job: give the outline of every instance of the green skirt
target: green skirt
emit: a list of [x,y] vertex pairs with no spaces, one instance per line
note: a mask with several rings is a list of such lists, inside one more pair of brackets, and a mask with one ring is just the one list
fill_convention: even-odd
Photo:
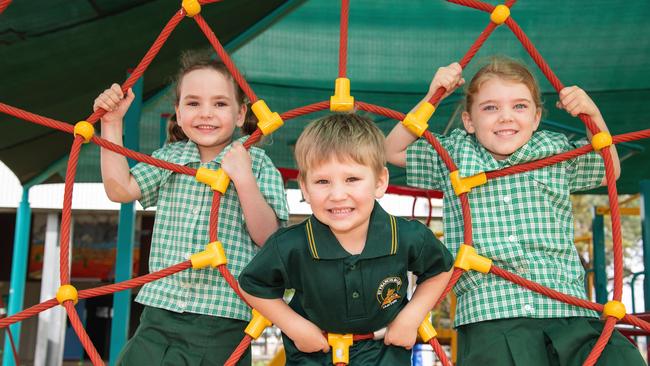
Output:
[[[247,322],[238,320],[190,313],[177,313],[153,307],[146,306],[141,316],[139,325],[133,337],[129,340],[117,361],[118,366],[160,366],[164,365],[175,366],[189,365],[196,366],[222,366],[233,352],[244,336],[244,332]],[[250,347],[242,357],[237,365],[251,366]]]
[[[458,327],[458,366],[496,365],[503,366],[513,365],[522,366],[553,366],[557,365],[568,366],[581,366],[600,336],[604,322],[595,318],[574,317],[570,318],[551,318],[545,319],[523,318],[494,320],[470,324]],[[646,364],[636,347],[620,333],[615,331],[603,351],[596,365],[646,366]]]

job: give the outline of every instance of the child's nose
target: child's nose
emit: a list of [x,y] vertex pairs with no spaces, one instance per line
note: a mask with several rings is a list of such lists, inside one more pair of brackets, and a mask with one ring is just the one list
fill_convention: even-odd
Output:
[[345,199],[347,195],[347,192],[343,184],[333,184],[330,193],[330,199],[334,200],[338,200]]

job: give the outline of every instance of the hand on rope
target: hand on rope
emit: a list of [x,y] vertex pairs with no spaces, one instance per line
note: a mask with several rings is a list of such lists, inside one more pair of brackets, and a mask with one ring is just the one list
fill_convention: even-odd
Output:
[[123,92],[119,84],[113,83],[110,87],[100,94],[95,100],[93,106],[93,111],[96,111],[101,108],[107,112],[101,117],[102,123],[109,124],[114,124],[121,123],[135,96],[131,88],[129,88],[126,95]]

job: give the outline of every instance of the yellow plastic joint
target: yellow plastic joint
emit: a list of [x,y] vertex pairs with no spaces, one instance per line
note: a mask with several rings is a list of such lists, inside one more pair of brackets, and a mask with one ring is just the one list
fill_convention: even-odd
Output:
[[195,176],[196,180],[202,183],[206,184],[210,186],[212,190],[225,194],[226,191],[230,182],[230,179],[223,169],[213,170],[203,167],[198,168]]
[[92,138],[94,134],[94,128],[92,124],[86,121],[79,121],[79,122],[75,124],[73,132],[74,132],[74,136],[81,135],[84,139],[84,143],[88,143]]
[[353,334],[344,334],[328,333],[328,344],[332,347],[332,352],[333,364],[342,363],[349,364],[349,348],[353,343]]
[[57,292],[56,297],[57,301],[62,305],[66,301],[72,300],[75,305],[78,301],[78,293],[75,287],[69,284],[60,286]]
[[591,143],[594,149],[594,150],[599,151],[604,148],[612,145],[613,139],[612,141],[612,136],[607,132],[600,132],[592,136],[592,138]]
[[421,137],[423,133],[427,130],[428,126],[428,122],[431,117],[435,111],[435,106],[428,102],[422,102],[415,111],[416,112],[408,113],[402,122],[403,125],[412,133],[417,137]]
[[255,309],[252,309],[252,318],[245,330],[245,333],[252,337],[253,339],[257,339],[263,332],[266,328],[272,325],[272,322],[267,319]]
[[262,132],[265,136],[272,133],[283,125],[283,120],[277,112],[271,112],[271,111],[263,100],[259,100],[253,104],[252,104],[251,108],[253,112],[256,116],[258,120],[257,126]]
[[492,260],[483,256],[478,255],[474,247],[462,243],[458,251],[454,265],[455,267],[460,268],[466,271],[471,269],[485,274],[489,272],[492,264]]
[[201,10],[201,6],[198,0],[182,0],[182,7],[185,11],[187,17],[194,17],[195,15],[199,14]]
[[330,97],[330,111],[335,112],[348,112],[353,110],[354,106],[354,98],[350,94],[350,80],[347,78],[337,78],[335,81],[335,91],[334,95]]
[[427,343],[433,338],[437,336],[437,333],[434,328],[430,320],[430,315],[429,313],[418,328],[418,335],[421,340],[426,343]]
[[498,25],[499,25],[505,22],[510,15],[510,9],[505,5],[500,4],[502,5],[497,5],[492,12],[490,16],[490,20],[494,23]]
[[625,306],[623,303],[618,301],[613,300],[608,302],[604,305],[603,314],[607,316],[611,316],[615,317],[620,320],[621,319],[626,315],[626,311]]
[[487,181],[487,177],[485,173],[479,173],[472,176],[461,178],[458,169],[450,173],[450,180],[455,192],[457,196],[460,196],[461,194],[470,192],[472,188],[485,184]]
[[214,268],[227,263],[227,259],[221,242],[215,241],[207,244],[205,250],[194,254],[190,258],[193,269],[201,269],[210,266]]

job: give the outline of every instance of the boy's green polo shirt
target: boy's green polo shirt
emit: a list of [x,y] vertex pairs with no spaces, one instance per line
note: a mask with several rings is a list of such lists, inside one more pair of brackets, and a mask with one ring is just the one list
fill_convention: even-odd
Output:
[[[192,176],[177,174],[141,162],[130,170],[143,193],[140,202],[143,207],[157,206],[149,263],[150,272],[158,271],[188,259],[190,255],[204,250],[209,241],[209,219],[213,193],[209,186],[198,182]],[[250,309],[241,301],[215,268],[206,268],[198,270],[189,269],[144,285],[139,292],[136,300],[142,304],[177,312],[186,312],[244,320],[250,320]],[[228,268],[236,277],[259,250],[248,233],[238,196],[247,192],[237,192],[232,182],[220,202],[218,224],[218,238],[223,244],[228,261]],[[279,219],[284,221],[288,219],[288,207],[281,175],[263,150],[254,147],[249,150],[252,162],[252,170],[262,194]],[[218,170],[222,158],[230,145],[213,160],[207,163],[201,163],[198,148],[192,141],[168,144],[151,154],[156,158],[193,168],[205,167]]]
[[285,289],[296,289],[290,304],[293,309],[325,331],[336,333],[369,333],[385,327],[407,303],[408,271],[416,273],[419,283],[452,267],[453,259],[449,252],[425,225],[417,221],[411,221],[389,215],[376,202],[371,217],[365,246],[361,254],[351,255],[342,247],[328,227],[320,222],[313,216],[299,224],[276,232],[244,270],[239,278],[240,286],[247,292],[258,297],[272,299],[283,297]]
[[[471,191],[468,196],[472,213],[473,241],[478,253],[493,260],[494,264],[547,287],[576,297],[585,298],[584,279],[585,274],[575,247],[572,208],[570,193],[600,186],[604,175],[603,159],[596,153],[592,152],[576,158],[540,169],[493,179]],[[488,320],[519,317],[548,318],[586,316],[598,316],[594,311],[572,306],[530,291],[497,276],[470,271],[461,277],[454,289],[458,297],[455,325],[460,325]],[[535,132],[529,141],[505,160],[498,161],[480,145],[474,136],[458,128],[448,136],[438,137],[464,177],[551,156],[587,144],[586,140],[571,142],[563,134],[546,131]],[[463,239],[463,222],[461,205],[450,183],[448,170],[438,155],[425,139],[421,139],[407,148],[407,180],[410,185],[428,189],[435,189],[444,191],[443,220],[446,246],[455,254]]]

